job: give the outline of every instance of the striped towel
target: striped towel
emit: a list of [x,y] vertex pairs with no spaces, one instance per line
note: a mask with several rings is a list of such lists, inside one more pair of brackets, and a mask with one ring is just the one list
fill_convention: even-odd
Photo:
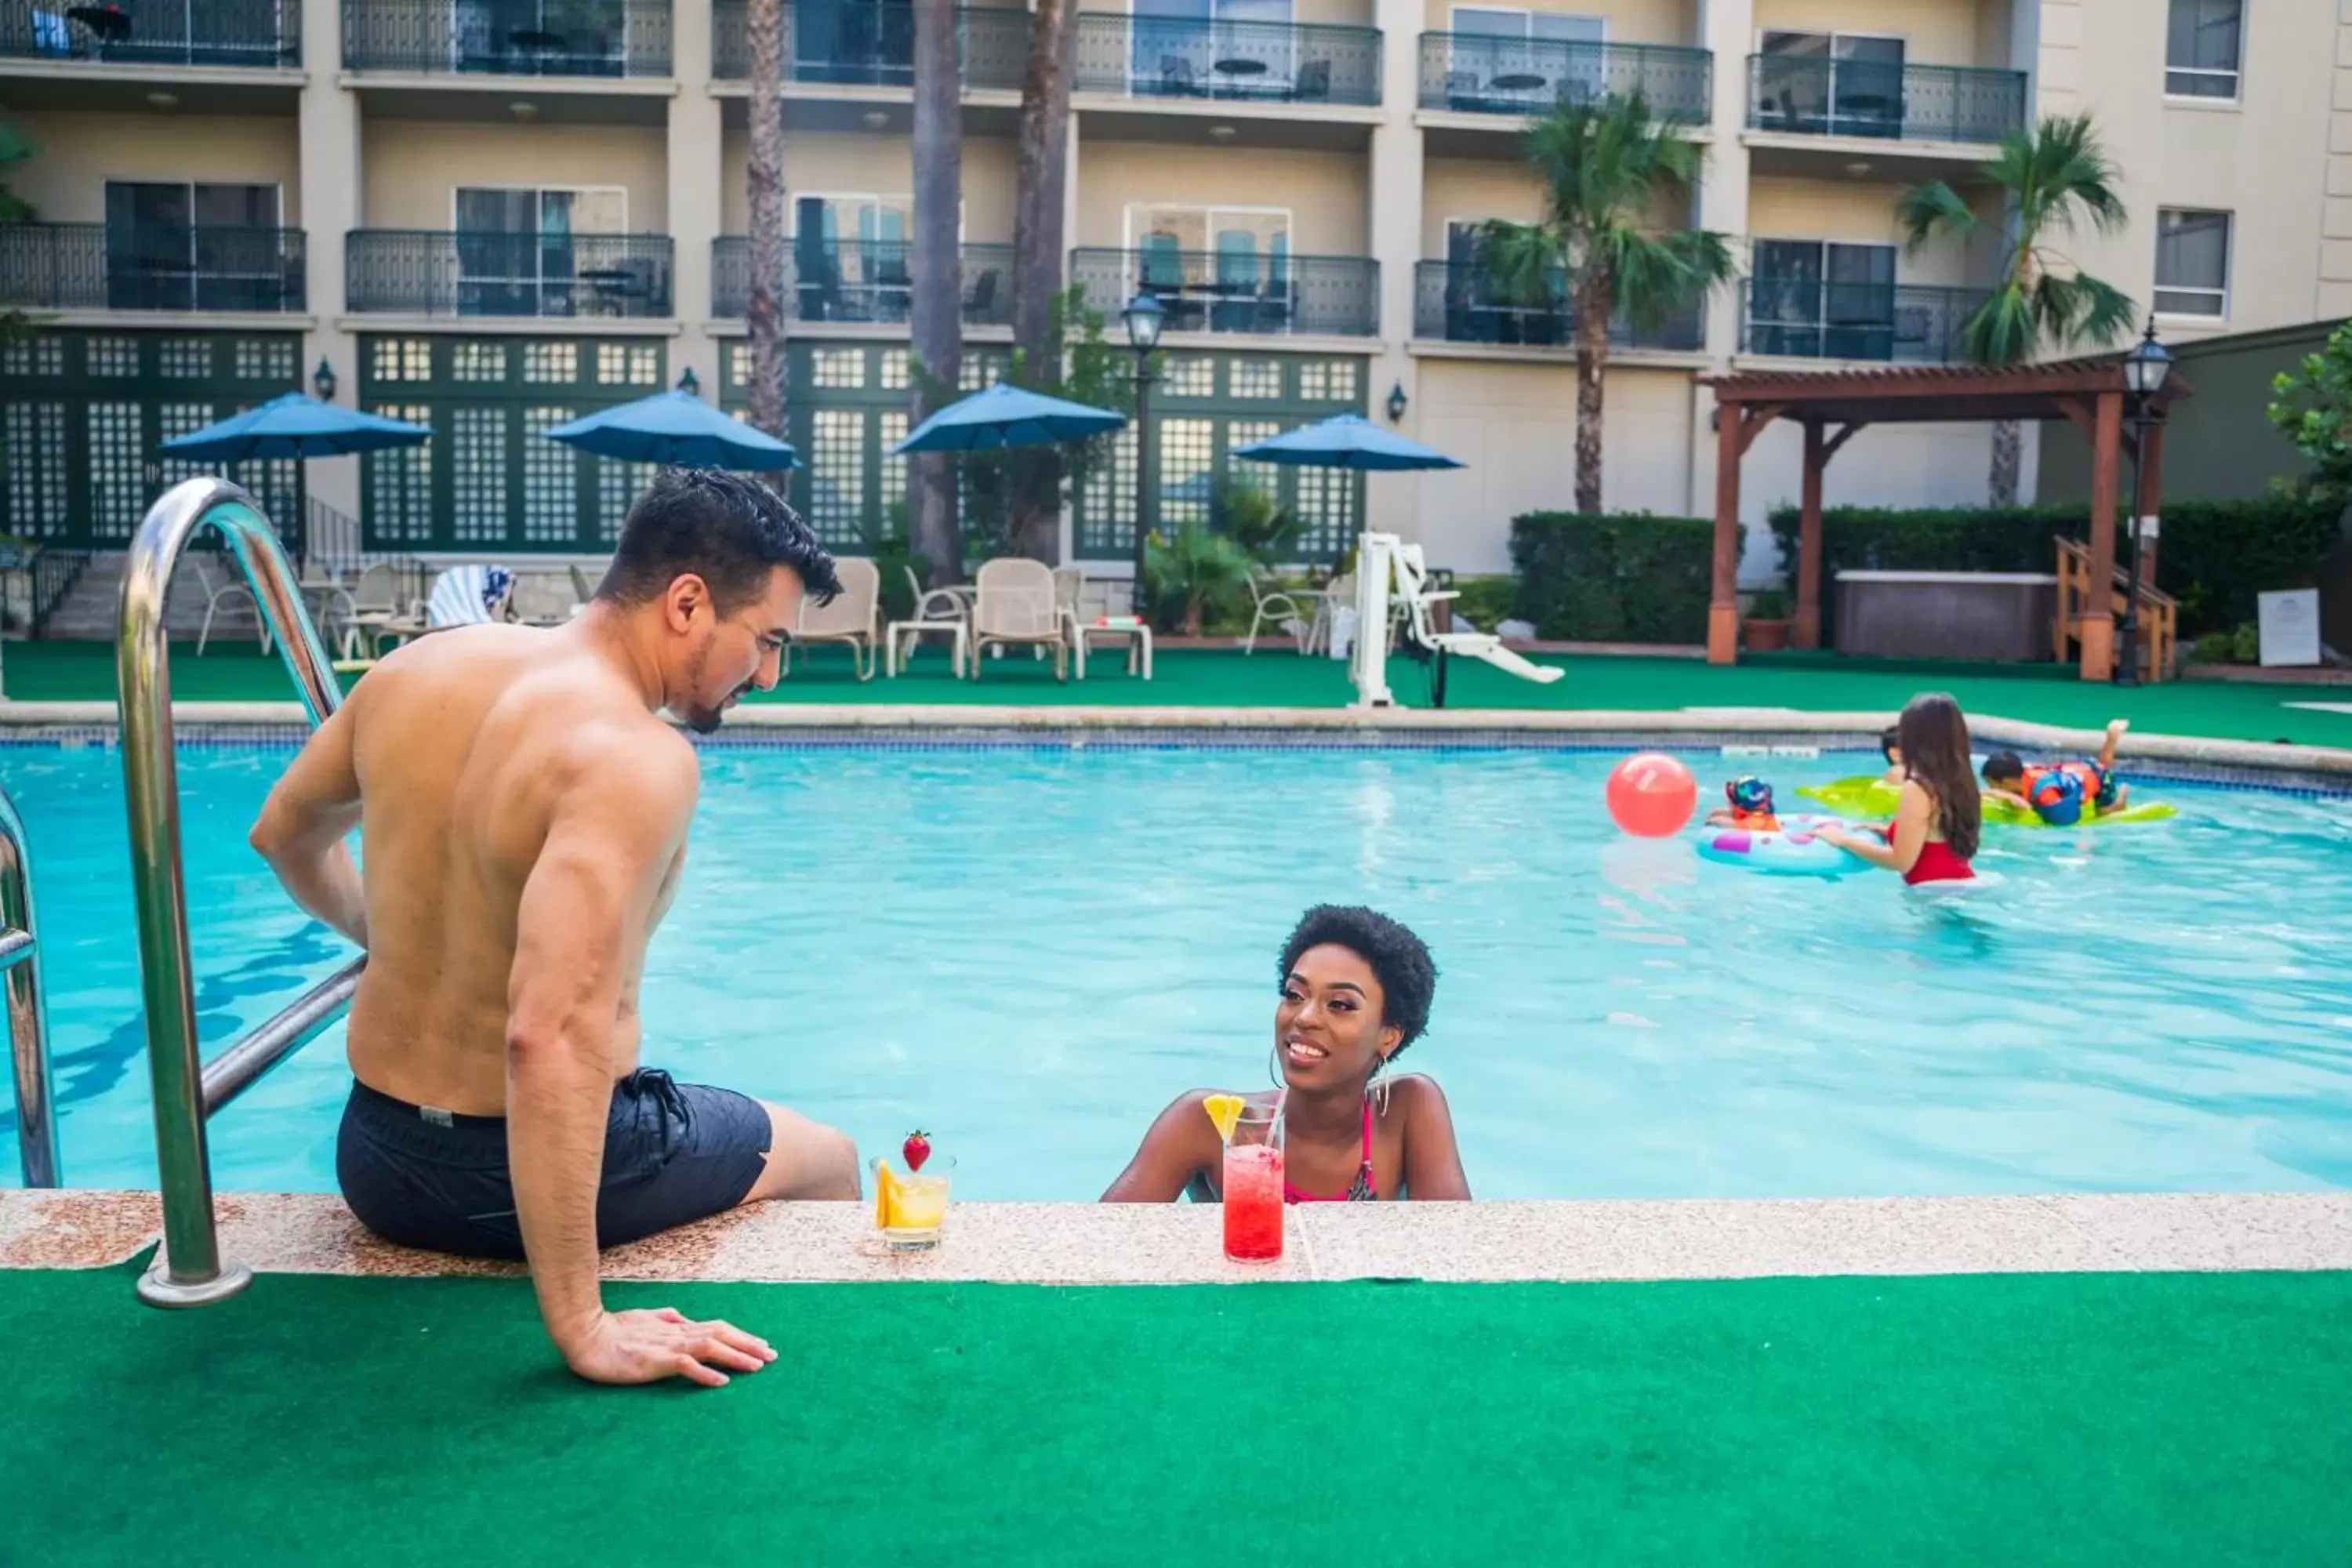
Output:
[[467,565],[448,569],[437,575],[427,599],[427,624],[434,628],[488,623],[495,619],[511,587],[513,574],[500,566]]

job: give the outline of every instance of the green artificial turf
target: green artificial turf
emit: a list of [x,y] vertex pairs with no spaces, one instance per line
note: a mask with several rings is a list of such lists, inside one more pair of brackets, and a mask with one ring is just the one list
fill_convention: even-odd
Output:
[[[2352,715],[2288,708],[2293,700],[2352,704],[2352,688],[2173,681],[2127,691],[2081,681],[2059,667],[1892,663],[1814,656],[1768,658],[1721,669],[1690,658],[1560,655],[1540,660],[1564,665],[1567,678],[1545,687],[1525,682],[1470,660],[1453,662],[1449,707],[1673,710],[1693,707],[1783,707],[1812,711],[1892,712],[1921,689],[1950,690],[1967,710],[2093,730],[2121,715],[2147,732],[2352,747]],[[1229,649],[1166,649],[1159,654],[1152,681],[1128,677],[1118,650],[1107,648],[1091,661],[1089,679],[1056,684],[1050,663],[1018,655],[988,661],[978,683],[951,678],[943,650],[924,650],[905,678],[855,680],[846,649],[827,647],[803,654],[792,675],[761,700],[824,704],[872,702],[1338,708],[1352,699],[1343,663],[1275,648],[1249,656]],[[37,642],[7,645],[4,664],[5,693],[19,700],[110,700],[114,694],[112,648],[100,643]],[[277,659],[261,658],[249,645],[215,646],[201,659],[181,644],[171,661],[173,695],[182,700],[287,700],[294,689]],[[1430,699],[1423,668],[1402,658],[1392,664],[1391,682],[1401,703],[1425,708]]]
[[269,1276],[225,1306],[179,1314],[142,1308],[125,1269],[0,1273],[9,1374],[0,1426],[0,1559],[52,1568],[79,1563],[1009,1564],[1830,1563],[2177,1564],[2343,1563],[2352,1519],[2352,1274],[1996,1276],[1571,1285],[1344,1284],[1177,1289],[919,1285],[611,1287],[611,1301],[724,1316],[774,1341],[782,1359],[722,1390],[588,1388],[551,1363],[524,1281]]

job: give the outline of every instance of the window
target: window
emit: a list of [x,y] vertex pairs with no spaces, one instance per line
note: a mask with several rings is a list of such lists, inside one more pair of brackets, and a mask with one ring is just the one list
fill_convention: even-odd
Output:
[[2239,98],[2243,0],[2169,0],[2166,65],[2166,94],[2176,97],[2220,100]]
[[1893,246],[1815,241],[1759,239],[1754,242],[1747,338],[1748,351],[1757,353],[1885,361],[1895,357],[1896,319],[1895,277],[1896,252]]
[[1287,209],[1181,206],[1136,204],[1127,210],[1129,248],[1135,255],[1136,287],[1160,296],[1168,312],[1169,331],[1247,331],[1261,324],[1261,301],[1273,300],[1279,309],[1292,295],[1290,215]]
[[908,195],[799,195],[793,205],[793,260],[798,296],[791,307],[795,321],[905,321],[909,310],[910,267],[908,241],[913,203]]
[[1906,43],[1898,37],[1768,30],[1762,32],[1755,71],[1753,112],[1757,128],[1801,133],[1899,137],[1904,121]]
[[2227,213],[2163,209],[2159,210],[2154,309],[2160,313],[2221,319],[2228,314],[2228,269],[2230,241],[2230,216]]
[[230,184],[108,181],[105,185],[108,305],[118,310],[278,310],[284,303],[290,278],[279,252],[279,192],[275,184]]
[[1254,97],[1282,94],[1295,85],[1299,74],[1292,0],[1131,0],[1130,88],[1136,94]]
[[574,310],[575,286],[589,273],[590,291],[610,282],[615,261],[625,261],[611,245],[599,246],[594,237],[625,235],[625,192],[619,189],[521,189],[457,187],[453,196],[461,315],[571,315]]

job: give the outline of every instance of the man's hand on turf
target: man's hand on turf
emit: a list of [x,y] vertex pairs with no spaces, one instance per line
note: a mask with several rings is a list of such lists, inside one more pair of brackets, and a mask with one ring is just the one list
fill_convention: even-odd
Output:
[[618,1384],[646,1384],[676,1375],[706,1386],[721,1386],[730,1381],[723,1370],[755,1372],[776,1358],[769,1342],[720,1321],[695,1321],[670,1308],[602,1313],[563,1352],[572,1372],[588,1381]]

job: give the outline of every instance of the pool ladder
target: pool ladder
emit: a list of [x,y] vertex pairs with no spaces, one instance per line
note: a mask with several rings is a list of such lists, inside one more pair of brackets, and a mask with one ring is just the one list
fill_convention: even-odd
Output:
[[[207,1063],[200,1058],[192,977],[164,610],[173,574],[194,539],[208,526],[221,533],[292,677],[314,728],[335,711],[342,699],[325,645],[299,597],[293,572],[267,516],[244,489],[219,479],[196,479],[170,489],[147,511],[132,542],[124,574],[117,647],[121,744],[125,775],[133,886],[165,1244],[136,1288],[142,1300],[162,1307],[199,1307],[231,1297],[250,1282],[250,1269],[219,1255],[205,1122],[291,1053],[331,1026],[349,1005],[366,960],[350,962]],[[0,879],[0,911],[12,921],[5,879]],[[16,989],[8,994],[15,1018]]]
[[45,1006],[39,976],[29,852],[20,814],[5,790],[0,790],[0,984],[5,984],[5,1019],[10,1040],[16,1117],[23,1184],[29,1188],[57,1187],[60,1181]]

